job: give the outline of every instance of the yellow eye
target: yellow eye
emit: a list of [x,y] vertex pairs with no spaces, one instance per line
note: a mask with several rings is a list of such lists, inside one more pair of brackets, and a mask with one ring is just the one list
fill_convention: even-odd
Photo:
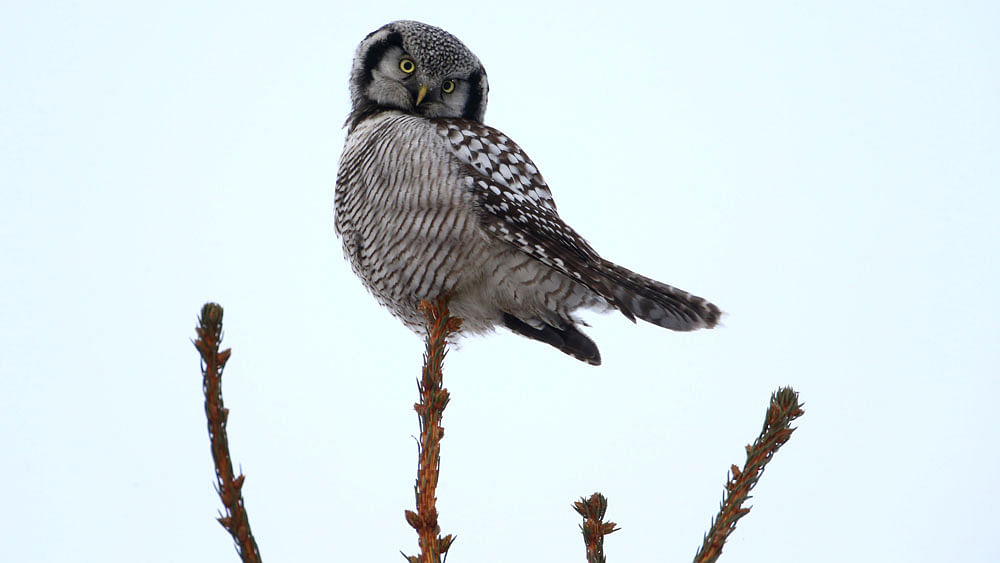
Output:
[[446,80],[442,85],[442,90],[445,94],[449,94],[454,91],[456,86],[454,81],[450,80]]
[[403,72],[409,74],[415,72],[415,64],[413,60],[408,58],[404,58],[400,60],[399,67]]

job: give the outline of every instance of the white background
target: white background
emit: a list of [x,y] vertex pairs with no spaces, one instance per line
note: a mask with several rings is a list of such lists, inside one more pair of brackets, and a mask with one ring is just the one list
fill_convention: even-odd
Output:
[[218,523],[194,334],[195,316],[208,299],[226,307],[226,344],[235,350],[224,379],[234,460],[243,467],[253,529],[267,561],[398,561],[417,547],[402,511],[413,506],[417,420],[412,410],[423,343],[377,306],[351,273],[333,231],[332,192],[348,106],[347,79],[355,46],[368,32],[393,19],[412,18],[443,27],[460,37],[485,63],[492,85],[486,121],[512,136],[533,157],[553,189],[563,217],[609,259],[714,300],[727,312],[722,329],[678,335],[613,314],[588,316],[605,364],[597,369],[507,332],[466,342],[447,357],[445,381],[450,391],[439,502],[443,532],[459,535],[448,561],[585,561],[572,501],[599,489],[610,498],[609,517],[623,528],[606,542],[610,561],[686,561],[692,557],[721,497],[728,468],[758,432],[770,392],[793,384],[807,406],[798,430],[766,471],[747,515],[726,546],[723,561],[996,561],[998,355],[1000,88],[1000,15],[992,3],[712,3],[421,3],[10,2],[0,12],[0,561],[236,561],[231,542]]

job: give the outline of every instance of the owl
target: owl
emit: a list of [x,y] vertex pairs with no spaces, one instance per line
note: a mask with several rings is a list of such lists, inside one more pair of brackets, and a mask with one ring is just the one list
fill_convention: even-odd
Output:
[[351,112],[346,123],[347,135],[338,170],[335,193],[335,228],[353,270],[380,304],[420,335],[425,329],[419,301],[448,296],[452,313],[463,319],[463,334],[486,333],[498,326],[552,346],[584,362],[598,366],[602,360],[597,345],[579,329],[586,324],[577,316],[577,311],[616,309],[633,322],[638,319],[678,332],[717,326],[720,308],[702,298],[638,274],[601,257],[590,244],[560,218],[551,192],[536,165],[509,136],[483,123],[488,93],[487,73],[479,60],[460,40],[442,29],[414,21],[395,21],[370,33],[357,48],[350,77]]

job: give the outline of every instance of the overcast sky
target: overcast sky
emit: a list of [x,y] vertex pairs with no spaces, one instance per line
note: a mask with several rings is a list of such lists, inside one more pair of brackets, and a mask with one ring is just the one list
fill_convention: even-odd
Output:
[[723,328],[679,335],[614,314],[587,316],[605,363],[596,368],[508,332],[466,341],[448,356],[444,380],[453,398],[446,412],[439,505],[443,533],[458,534],[449,561],[585,561],[573,500],[599,489],[610,499],[608,517],[622,528],[605,542],[609,561],[688,561],[694,554],[722,495],[728,468],[759,431],[768,397],[779,385],[793,385],[806,405],[799,429],[770,465],[722,561],[1000,561],[996,529],[1000,308],[1000,132],[1000,11],[990,2],[836,3],[588,3],[239,2],[7,2],[0,6],[0,561],[236,561],[231,541],[218,524],[197,354],[191,344],[198,308],[210,299],[225,306],[226,344],[234,349],[224,382],[233,457],[247,475],[246,500],[262,554],[269,561],[398,561],[418,548],[402,512],[413,506],[417,420],[412,410],[423,343],[375,303],[349,269],[333,230],[333,188],[349,105],[347,80],[354,48],[366,34],[392,19],[416,19],[451,30],[480,57],[492,82],[486,121],[515,139],[545,174],[564,218],[610,260],[711,299],[726,311]]

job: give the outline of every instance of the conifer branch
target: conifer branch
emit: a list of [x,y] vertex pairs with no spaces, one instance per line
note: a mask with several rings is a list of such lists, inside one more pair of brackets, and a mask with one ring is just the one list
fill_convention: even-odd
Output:
[[449,400],[449,393],[443,386],[442,366],[447,350],[447,337],[460,329],[462,320],[450,316],[446,297],[433,302],[423,301],[419,305],[427,321],[426,349],[421,379],[417,382],[421,401],[414,405],[420,424],[420,433],[418,453],[418,474],[414,488],[416,500],[416,511],[405,510],[406,521],[418,532],[418,541],[421,552],[419,556],[405,556],[410,563],[441,563],[455,538],[451,534],[441,537],[436,506],[436,489],[439,477],[440,463],[440,442],[443,437],[442,417]]
[[607,563],[603,549],[604,536],[619,530],[615,522],[602,522],[607,508],[607,500],[600,492],[596,492],[588,498],[584,497],[573,504],[573,508],[585,519],[580,527],[584,539],[587,558],[587,563]]
[[212,455],[214,461],[217,482],[216,489],[224,506],[225,514],[218,518],[219,523],[232,535],[238,553],[244,563],[259,563],[261,559],[256,542],[252,534],[241,490],[245,479],[245,475],[234,476],[233,464],[230,456],[226,429],[229,411],[224,407],[221,386],[222,371],[231,354],[231,349],[219,350],[222,338],[222,328],[223,308],[216,303],[208,303],[203,306],[196,331],[198,337],[194,343],[200,354],[206,415]]
[[714,563],[720,557],[725,541],[734,530],[738,521],[750,511],[750,507],[744,508],[742,504],[751,498],[749,494],[761,477],[765,467],[771,460],[780,447],[788,441],[794,430],[789,424],[804,413],[798,400],[798,394],[790,387],[782,387],[772,394],[761,433],[752,445],[746,446],[747,457],[742,471],[734,464],[731,468],[731,475],[726,485],[723,498],[718,514],[713,518],[711,526],[694,558],[694,563]]

